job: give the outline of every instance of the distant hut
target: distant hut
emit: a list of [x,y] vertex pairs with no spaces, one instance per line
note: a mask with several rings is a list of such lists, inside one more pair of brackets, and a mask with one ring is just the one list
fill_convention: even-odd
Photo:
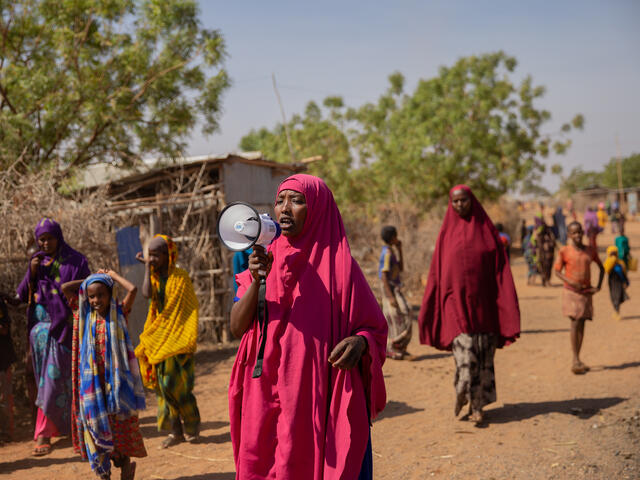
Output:
[[[102,166],[91,169],[85,173],[85,185],[95,188],[100,184],[107,189],[110,212],[116,215],[118,252],[120,268],[130,280],[139,285],[143,283],[144,267],[135,260],[135,255],[156,233],[167,233],[179,246],[178,264],[189,271],[200,303],[200,338],[221,342],[228,340],[228,314],[231,304],[231,253],[220,247],[216,232],[217,215],[226,204],[236,201],[245,201],[255,206],[259,212],[273,213],[274,194],[280,182],[289,175],[306,169],[303,165],[288,165],[265,160],[259,152],[185,158],[175,163],[152,167],[143,172],[121,177],[122,171]],[[129,319],[133,342],[137,343],[145,321],[148,304],[140,294]]]
[[638,211],[638,195],[640,192],[640,186],[623,188],[621,193],[619,189],[605,187],[598,185],[592,185],[575,193],[573,197],[575,202],[575,208],[582,212],[588,207],[596,207],[599,202],[606,203],[608,200],[611,204],[618,200],[625,213],[635,216]]

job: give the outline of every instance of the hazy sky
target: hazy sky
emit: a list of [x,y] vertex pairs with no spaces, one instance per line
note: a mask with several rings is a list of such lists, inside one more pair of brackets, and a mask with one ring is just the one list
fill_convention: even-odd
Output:
[[[221,130],[207,139],[194,136],[189,149],[189,155],[215,154],[238,150],[239,139],[252,128],[271,127],[282,120],[270,77],[275,73],[287,116],[303,112],[307,102],[313,100],[319,103],[328,95],[341,95],[350,107],[376,100],[387,87],[389,73],[400,71],[407,79],[406,92],[413,92],[418,80],[435,76],[439,66],[453,64],[459,57],[502,50],[518,59],[515,79],[531,74],[536,85],[544,85],[548,92],[537,105],[552,112],[552,120],[543,130],[551,133],[579,112],[586,117],[585,130],[570,134],[574,144],[566,155],[547,159],[548,166],[559,161],[568,169],[580,165],[587,169],[598,169],[616,155],[615,136],[619,138],[621,154],[640,153],[640,0],[516,2],[512,1],[402,1],[390,2],[353,0],[308,2],[280,1],[250,1],[228,2],[200,0],[204,26],[221,30],[226,41],[229,56],[225,63],[234,85],[224,93]],[[548,175],[544,183],[553,188],[558,183]]]

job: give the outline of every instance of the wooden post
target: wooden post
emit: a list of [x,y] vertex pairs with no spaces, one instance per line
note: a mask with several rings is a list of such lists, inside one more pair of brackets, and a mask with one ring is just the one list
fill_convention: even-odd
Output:
[[621,159],[620,146],[619,142],[618,135],[616,135],[617,164],[618,189],[619,207],[621,212],[625,213],[626,209],[624,207],[625,201],[624,194],[624,190],[622,178],[622,170]]
[[295,155],[293,149],[291,140],[286,119],[284,108],[278,91],[276,83],[275,74],[272,73],[272,80],[275,93],[280,107],[281,113],[283,120],[283,125],[285,132],[287,142],[289,151],[291,158],[292,163],[296,163]]

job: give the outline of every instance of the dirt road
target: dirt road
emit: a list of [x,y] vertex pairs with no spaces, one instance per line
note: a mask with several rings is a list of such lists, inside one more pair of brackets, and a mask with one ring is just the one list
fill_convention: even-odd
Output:
[[[623,321],[614,321],[605,281],[602,292],[595,296],[595,319],[587,325],[582,359],[593,368],[587,375],[577,376],[570,372],[569,322],[561,316],[560,301],[561,288],[557,280],[552,287],[526,286],[524,260],[516,258],[512,266],[517,285],[522,313],[522,335],[518,342],[496,353],[496,374],[498,401],[487,408],[488,428],[478,428],[453,418],[453,359],[450,354],[419,345],[415,334],[410,350],[417,358],[414,362],[387,361],[384,367],[389,404],[373,425],[374,477],[383,480],[443,478],[450,479],[640,479],[640,273],[631,273],[630,301],[622,306]],[[230,441],[226,391],[235,349],[203,345],[198,354],[196,394],[203,418],[202,441],[196,445],[183,444],[167,450],[158,449],[163,436],[155,429],[155,402],[149,396],[149,408],[141,414],[142,427],[149,456],[138,461],[138,480],[232,480],[234,468]],[[88,465],[74,456],[69,439],[58,439],[50,456],[35,458],[30,456],[32,429],[27,423],[19,433],[21,441],[0,447],[0,479],[68,480],[93,478]],[[640,223],[627,225],[633,256],[640,257]],[[604,234],[599,242],[606,247],[612,240],[612,235]],[[415,292],[418,301],[422,292]]]

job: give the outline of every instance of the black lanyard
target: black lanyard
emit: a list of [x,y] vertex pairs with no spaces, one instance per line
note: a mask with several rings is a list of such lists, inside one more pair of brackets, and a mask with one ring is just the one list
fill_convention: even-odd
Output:
[[263,360],[267,334],[268,315],[268,311],[265,298],[266,294],[266,280],[264,276],[260,276],[260,281],[258,297],[258,319],[261,332],[260,343],[255,367],[251,378],[257,378],[261,376],[263,368]]

